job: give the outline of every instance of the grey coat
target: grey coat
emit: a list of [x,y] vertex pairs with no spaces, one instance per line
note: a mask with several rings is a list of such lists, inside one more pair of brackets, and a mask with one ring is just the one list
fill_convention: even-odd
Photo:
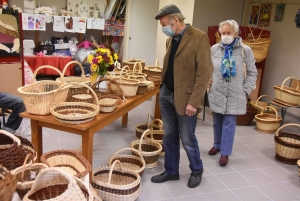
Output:
[[[238,37],[238,41],[233,48],[233,54],[236,64],[236,76],[232,77],[230,81],[226,82],[223,78],[220,69],[222,60],[225,50],[221,43],[216,44],[211,47],[211,53],[213,66],[212,83],[208,96],[209,100],[210,108],[213,112],[223,114],[237,115],[241,115],[246,113],[246,108],[247,102],[246,95],[250,93],[253,89],[256,83],[257,75],[257,70],[255,65],[255,61],[253,53],[250,47],[242,43],[242,39]],[[244,52],[244,58],[246,63],[247,75],[244,80],[243,70],[242,45]]]

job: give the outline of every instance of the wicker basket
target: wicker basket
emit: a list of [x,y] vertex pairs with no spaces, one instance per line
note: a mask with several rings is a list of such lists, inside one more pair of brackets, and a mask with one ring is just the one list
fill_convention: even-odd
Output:
[[[114,79],[104,78],[100,78],[92,87],[93,91],[94,90],[98,97],[114,96],[120,96],[118,97],[123,98],[123,92],[119,85]],[[104,88],[100,88],[100,83],[102,82],[105,81],[109,82],[109,87],[105,89]]]
[[89,162],[81,155],[77,152],[72,150],[55,150],[57,151],[53,151],[43,154],[40,159],[42,163],[46,164],[49,167],[59,167],[63,169],[63,170],[76,177],[82,179],[91,171],[91,166]]
[[246,114],[243,115],[239,115],[237,116],[236,125],[242,126],[246,126],[250,125],[254,118],[257,113],[258,113],[256,109],[249,105],[248,107],[247,105],[247,109]]
[[[148,118],[147,122],[149,123],[141,123],[136,125],[135,128],[136,132],[136,136],[139,140],[140,139],[143,133],[148,129],[150,129],[150,114],[148,114]],[[158,125],[154,124],[152,126],[152,130],[159,130],[162,128]]]
[[138,87],[137,94],[138,95],[142,95],[146,93],[148,89],[148,85],[145,83],[140,83]]
[[24,162],[23,166],[18,168],[11,172],[14,176],[15,175],[17,181],[17,185],[16,190],[20,198],[21,198],[22,200],[25,195],[31,188],[37,175],[38,175],[41,170],[47,168],[47,166],[46,165],[41,163],[27,164],[28,162],[29,157],[34,157],[30,154],[28,154]]
[[[109,160],[108,165],[111,166],[114,162],[114,161],[118,160],[121,162],[123,169],[130,171],[133,171],[139,174],[140,176],[143,173],[146,165],[142,155],[141,156],[140,152],[135,149],[129,148],[125,148],[118,150]],[[125,152],[123,151],[130,151],[136,154],[134,155],[130,154],[126,154],[120,155],[121,152]]]
[[[282,120],[282,117],[279,117],[277,111],[271,106],[266,106],[261,112],[260,114],[255,115],[256,124],[257,126],[256,128],[259,132],[264,133],[274,133],[279,127]],[[262,113],[268,108],[273,109],[275,112],[275,116],[274,114],[270,114]]]
[[144,72],[148,75],[153,76],[157,76],[161,77],[162,75],[163,68],[159,66],[158,65],[158,60],[156,60],[155,66],[147,66],[143,69],[145,69]]
[[42,170],[38,176],[37,176],[31,189],[24,197],[23,201],[32,201],[37,200],[42,201],[46,200],[57,201],[66,201],[70,200],[75,201],[93,201],[94,197],[93,193],[90,189],[85,186],[81,180],[71,175],[59,168],[52,167],[48,168]]
[[[139,195],[140,189],[140,182],[141,180],[139,174],[133,171],[129,171],[122,168],[121,162],[119,160],[115,160],[111,166],[106,166],[95,169],[92,174],[92,187],[96,190],[98,194],[103,200],[108,201],[132,201],[137,199]],[[115,166],[117,163],[120,165],[121,169],[116,169]]]
[[[32,144],[25,138],[11,134],[4,130],[0,130],[0,163],[4,166],[9,170],[13,170],[17,168],[22,166],[26,157],[27,154],[31,154],[36,157],[36,153]],[[31,160],[27,162],[31,162],[33,160]]]
[[[262,95],[255,101],[251,101],[250,104],[252,107],[256,109],[258,113],[262,113],[260,112],[262,111],[264,107],[268,106],[268,102],[260,101],[260,99],[264,97],[268,97],[269,101],[270,100],[272,99],[267,95]],[[273,110],[269,110],[268,113],[275,114],[275,111]],[[278,110],[277,106],[276,108],[273,106],[276,110]]]
[[[58,92],[66,86],[74,85],[78,85],[86,87],[94,95],[96,103],[92,104],[91,103],[77,102],[60,102],[62,103],[53,102],[50,109],[51,114],[55,117],[56,120],[63,123],[72,124],[81,124],[89,122],[93,120],[95,116],[99,113],[100,109],[100,108],[97,96],[93,90],[88,86],[84,84],[80,83],[72,83],[63,85],[56,91]],[[55,93],[54,98],[55,98],[57,93]]]
[[136,62],[134,65],[134,67],[132,71],[128,73],[126,73],[126,76],[131,79],[135,79],[141,81],[147,80],[145,79],[147,76],[147,74],[143,73],[142,72],[143,67],[142,66],[140,62]]
[[8,170],[3,166],[0,163],[0,200],[3,201],[11,201],[13,197],[13,195],[15,191],[17,183],[15,176],[11,174],[9,170]]
[[[275,94],[275,101],[283,104],[286,105],[298,107],[300,104],[300,97],[299,82],[297,78],[293,77],[287,77],[283,82],[281,86],[274,86]],[[285,82],[290,79],[295,79],[297,80],[297,84],[296,88],[288,87],[284,86]]]
[[[160,154],[162,150],[162,147],[160,143],[154,141],[153,136],[153,135],[150,129],[148,129],[142,134],[141,139],[132,141],[130,144],[130,147],[135,149],[139,151],[143,157],[145,161],[146,165],[146,168],[153,168],[157,166],[157,162]],[[144,139],[145,136],[149,134],[151,134],[151,139],[149,140]]]
[[133,58],[129,60],[127,60],[123,59],[122,67],[123,66],[127,66],[125,65],[129,66],[129,69],[132,70],[133,70],[135,63],[137,62],[141,63],[141,64],[144,69],[145,65],[145,60],[137,59]]
[[[122,90],[125,97],[132,97],[136,95],[137,91],[140,81],[134,79],[124,78],[118,78],[120,79],[116,80]],[[126,66],[122,68],[122,71],[126,68],[127,68]],[[120,73],[123,74],[122,72]]]
[[121,99],[117,96],[104,96],[99,98],[100,112],[109,113],[115,110],[116,109],[118,104]]
[[300,125],[298,124],[287,124],[285,125],[280,127],[276,132],[274,137],[275,143],[276,154],[275,158],[279,161],[283,163],[289,164],[296,165],[298,160],[300,159],[300,133],[296,134],[287,132],[280,132],[283,128],[291,126],[295,126],[300,127]]
[[161,75],[154,75],[148,72],[151,72],[151,70],[157,68],[155,67],[149,67],[147,73],[148,77],[147,75],[147,80],[149,81],[153,81],[153,82],[155,86],[159,86],[161,84],[162,80],[162,79]]
[[[164,131],[163,128],[163,122],[159,119],[154,119],[151,125],[150,124],[150,129],[153,135],[153,139],[156,140],[154,141],[160,143],[162,147],[162,150],[159,156],[164,156],[165,154],[165,152],[163,144]],[[157,122],[158,122],[159,130],[153,130],[153,127],[156,125],[158,125],[154,123]],[[150,140],[151,140],[151,136],[150,133],[145,136],[145,139]]]
[[[58,81],[43,80],[43,81],[33,82],[32,84],[18,88],[18,92],[19,92],[23,100],[26,107],[26,111],[31,114],[42,115],[46,115],[50,114],[50,109],[51,103],[53,99],[54,94],[57,90],[62,84],[62,82]],[[65,89],[61,90],[55,101],[57,102],[61,102],[66,100],[69,88],[63,88]],[[45,65],[47,66],[42,66],[36,69],[33,76],[34,81],[38,71],[45,68],[49,68],[56,71],[62,78],[62,75],[60,71],[56,68],[51,66]]]

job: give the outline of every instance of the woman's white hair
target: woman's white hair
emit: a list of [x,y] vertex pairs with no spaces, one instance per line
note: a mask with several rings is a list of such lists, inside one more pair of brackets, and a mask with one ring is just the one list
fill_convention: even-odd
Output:
[[221,29],[223,25],[227,24],[232,25],[230,26],[234,29],[235,33],[237,33],[238,35],[239,31],[239,27],[238,23],[234,20],[226,20],[222,22],[220,22],[219,27],[219,32],[221,32]]

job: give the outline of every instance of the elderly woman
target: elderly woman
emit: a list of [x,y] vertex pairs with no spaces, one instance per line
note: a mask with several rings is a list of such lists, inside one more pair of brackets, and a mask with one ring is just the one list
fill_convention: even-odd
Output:
[[[253,53],[250,47],[242,43],[242,39],[238,36],[239,26],[235,20],[227,20],[219,24],[219,31],[221,34],[221,42],[212,46],[211,49],[211,54],[213,65],[213,71],[210,90],[208,95],[210,107],[213,113],[214,142],[213,146],[208,153],[210,155],[216,155],[219,151],[221,155],[219,162],[221,166],[225,166],[228,162],[228,158],[232,151],[233,144],[236,126],[236,121],[237,115],[242,115],[246,113],[246,107],[247,101],[246,96],[250,94],[255,85],[257,76],[257,70],[255,65],[255,61]],[[242,69],[245,63],[245,71]]]

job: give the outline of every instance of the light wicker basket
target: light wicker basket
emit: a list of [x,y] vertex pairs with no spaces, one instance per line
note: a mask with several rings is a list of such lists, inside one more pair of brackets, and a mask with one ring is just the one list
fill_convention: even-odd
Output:
[[[132,141],[130,144],[130,147],[135,149],[139,151],[143,157],[145,161],[146,165],[146,168],[153,168],[157,166],[157,162],[160,154],[162,150],[162,148],[161,144],[157,142],[153,139],[153,135],[150,129],[148,129],[142,134],[141,139]],[[145,136],[149,134],[151,134],[151,138],[150,140],[144,139]]]
[[275,143],[276,154],[275,158],[279,161],[283,163],[289,164],[296,165],[298,160],[300,159],[300,132],[296,134],[294,133],[285,132],[281,132],[282,129],[288,127],[293,126],[300,127],[300,125],[298,124],[294,124],[290,123],[292,124],[286,124],[280,127],[276,132],[274,137]]
[[144,68],[144,72],[148,75],[157,76],[161,77],[162,75],[163,68],[162,67],[158,65],[158,60],[157,58],[155,65],[153,66],[147,66]]
[[143,73],[142,72],[143,68],[141,63],[140,62],[136,62],[134,65],[133,70],[131,72],[127,73],[126,74],[127,77],[131,79],[135,79],[141,81],[147,80],[145,79],[147,76],[147,74]]
[[127,60],[123,59],[122,67],[123,66],[129,66],[130,71],[133,70],[135,63],[137,62],[141,63],[141,64],[144,69],[145,65],[145,60],[132,58],[132,59]]
[[[129,148],[125,148],[118,150],[109,160],[108,165],[111,166],[114,162],[114,161],[118,160],[121,162],[123,169],[130,171],[133,171],[139,174],[140,176],[143,173],[146,165],[142,155],[141,156],[140,152],[135,149]],[[131,154],[124,154],[120,155],[121,152],[125,152],[123,151],[129,151],[135,153],[135,155]]]
[[[257,110],[258,113],[262,113],[260,112],[262,111],[264,107],[268,106],[268,102],[260,101],[260,99],[264,97],[268,97],[269,101],[270,100],[272,99],[267,95],[262,95],[255,101],[250,101],[250,105]],[[275,114],[275,111],[273,110],[269,110],[268,113]],[[278,112],[278,108],[273,106],[271,107],[274,107]]]
[[56,150],[54,151],[48,152],[43,154],[40,159],[42,163],[46,164],[49,167],[58,167],[63,169],[63,170],[76,177],[82,179],[91,171],[91,164],[81,155],[77,152],[72,150]]
[[[94,170],[92,174],[92,187],[96,190],[98,194],[103,200],[108,201],[132,201],[138,198],[141,186],[140,184],[141,180],[139,174],[133,171],[126,170],[122,168],[122,164],[119,160],[115,160],[111,166],[100,167]],[[115,166],[117,164],[121,167],[118,169],[116,169]]]
[[[164,131],[163,128],[163,122],[159,119],[154,119],[152,122],[151,126],[150,124],[150,129],[152,133],[154,141],[160,143],[162,147],[162,150],[159,156],[164,156],[165,154],[165,152],[163,144]],[[153,130],[153,127],[158,124],[154,124],[157,122],[158,122],[159,130]],[[150,140],[151,140],[151,136],[150,133],[145,136],[145,139]]]
[[117,96],[102,96],[104,97],[100,97],[99,100],[100,112],[109,113],[114,111],[117,107],[117,106],[121,99]]
[[81,180],[69,174],[60,168],[50,167],[51,168],[46,168],[42,170],[36,178],[33,185],[31,189],[24,197],[23,201],[32,201],[36,200],[43,201],[85,201],[93,201],[94,197],[93,193],[90,189],[85,186]]
[[0,200],[3,201],[11,201],[13,197],[13,195],[15,191],[17,183],[15,176],[11,174],[9,170],[8,170],[3,166],[0,163]]
[[[300,104],[300,97],[299,82],[297,78],[293,77],[287,77],[283,82],[281,86],[274,86],[275,94],[275,101],[281,103],[285,105],[298,107]],[[284,86],[285,82],[290,79],[295,79],[297,80],[297,84],[296,88],[288,87]]]
[[93,103],[75,102],[57,102],[53,101],[53,102],[50,109],[51,114],[55,117],[56,120],[63,123],[72,124],[81,124],[89,122],[93,120],[95,116],[99,113],[100,109],[99,102],[97,96],[93,90],[88,86],[84,84],[80,83],[69,83],[71,84],[66,84],[61,86],[57,91],[54,96],[54,100],[58,91],[59,92],[62,89],[67,86],[79,85],[85,87],[94,95],[96,103],[92,104]]
[[[137,93],[137,91],[140,81],[134,79],[124,78],[118,78],[120,79],[116,80],[122,90],[125,97],[132,97],[136,95]],[[129,68],[126,66],[122,68],[122,71],[126,68]],[[121,76],[123,73],[123,72],[121,72]]]
[[157,75],[157,74],[150,73],[152,69],[156,69],[156,67],[149,67],[147,71],[147,76],[148,74],[147,79],[149,81],[153,81],[153,82],[155,86],[159,86],[161,84],[162,80],[162,79],[161,75]]
[[[53,99],[54,94],[57,90],[62,84],[62,82],[60,81],[55,81],[45,80],[36,82],[34,81],[38,71],[45,68],[49,68],[56,71],[62,78],[62,74],[57,68],[47,65],[43,66],[41,66],[36,69],[33,76],[33,80],[32,84],[18,88],[18,92],[19,92],[24,102],[26,109],[27,112],[31,114],[42,115],[46,115],[50,114],[50,109],[51,103]],[[65,88],[61,90],[60,89],[60,93],[57,96],[55,101],[58,102],[62,102],[66,100],[69,88]]]
[[[255,115],[256,124],[256,128],[259,132],[264,133],[274,133],[279,127],[282,120],[282,119],[283,118],[278,116],[278,112],[271,106],[266,106],[261,112],[260,114]],[[268,108],[269,108],[275,111],[275,116],[274,114],[264,113],[264,111]]]

